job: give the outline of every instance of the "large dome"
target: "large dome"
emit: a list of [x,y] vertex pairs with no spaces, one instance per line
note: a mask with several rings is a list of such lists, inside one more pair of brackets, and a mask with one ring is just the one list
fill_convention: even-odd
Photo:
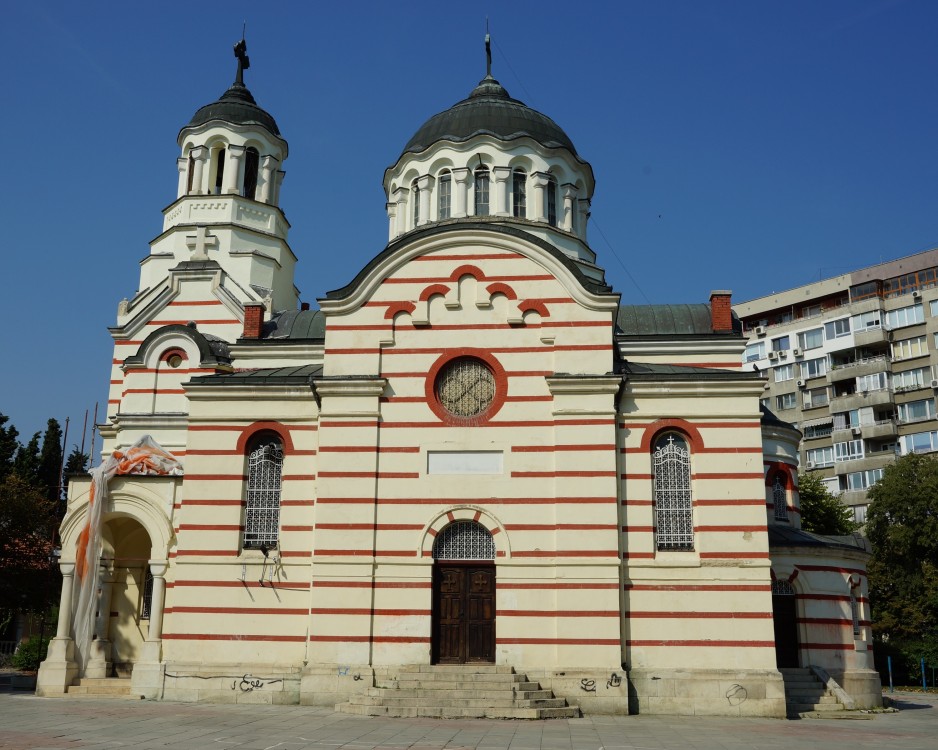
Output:
[[279,137],[280,132],[273,117],[257,105],[254,98],[245,85],[236,82],[216,101],[202,107],[197,111],[184,129],[197,127],[210,121],[216,120],[237,125],[258,125],[265,128],[273,135]]
[[564,148],[576,155],[575,147],[569,137],[552,119],[511,97],[503,86],[488,74],[471,93],[468,97],[448,109],[433,116],[423,124],[405,146],[403,153],[423,151],[435,143],[441,141],[463,142],[477,135],[489,135],[500,140],[509,141],[523,137],[529,137],[548,148]]

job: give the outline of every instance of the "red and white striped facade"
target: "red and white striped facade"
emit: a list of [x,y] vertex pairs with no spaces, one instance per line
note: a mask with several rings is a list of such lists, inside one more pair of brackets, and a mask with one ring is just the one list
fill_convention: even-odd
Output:
[[[120,305],[104,451],[122,448],[147,433],[184,462],[183,477],[117,477],[105,515],[103,563],[108,618],[99,624],[100,657],[94,669],[131,669],[136,689],[149,696],[183,700],[242,700],[331,704],[393,677],[400,666],[431,663],[434,651],[434,541],[452,522],[473,521],[486,529],[495,545],[495,662],[512,666],[590,712],[719,713],[784,716],[785,702],[773,624],[773,579],[791,581],[798,606],[799,663],[820,665],[869,704],[874,694],[864,555],[839,546],[785,547],[777,557],[768,540],[773,524],[799,529],[796,473],[798,432],[763,421],[758,402],[764,383],[738,369],[745,340],[716,318],[708,331],[668,337],[660,326],[643,336],[617,333],[620,296],[607,288],[585,240],[585,215],[575,231],[536,219],[465,215],[393,233],[392,241],[348,287],[320,299],[321,336],[272,338],[247,331],[245,310],[263,303],[267,320],[296,301],[286,223],[276,205],[232,193],[210,196],[218,222],[205,222],[207,196],[188,192],[184,179],[165,234],[156,239],[142,294]],[[652,458],[656,437],[681,434],[689,447],[693,542],[690,549],[658,550]],[[277,544],[266,551],[243,546],[248,446],[261,433],[276,436],[284,449]],[[437,394],[438,377],[446,364],[462,357],[482,363],[493,376],[494,396],[486,412],[472,421],[453,416]],[[543,169],[561,165],[576,200],[589,200],[593,175],[568,153],[523,138],[507,144],[483,135],[471,144],[493,168],[528,151]],[[217,122],[180,135],[184,155],[234,134],[282,162],[286,144],[263,129]],[[440,143],[432,154],[405,155],[385,181],[390,198],[396,181],[442,159],[454,164],[471,150],[466,144]],[[62,534],[66,577],[88,501],[88,482],[72,481]],[[67,622],[40,677],[40,693],[53,694],[70,681]],[[787,521],[774,517],[774,472],[786,472]],[[850,596],[860,605],[860,633],[854,636]],[[235,689],[246,674],[260,685]]]

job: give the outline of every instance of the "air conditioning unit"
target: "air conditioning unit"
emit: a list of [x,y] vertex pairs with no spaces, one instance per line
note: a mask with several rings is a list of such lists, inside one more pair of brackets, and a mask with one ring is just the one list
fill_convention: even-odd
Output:
[[811,461],[807,461],[806,464],[806,469],[810,470],[815,468],[815,463]]
[[786,359],[789,353],[785,350],[779,350],[778,355],[779,359]]
[[797,387],[800,388],[805,388],[806,386],[805,380],[801,379],[800,378],[797,382]]
[[921,298],[921,291],[915,289],[912,293],[912,297],[913,299],[917,299]]
[[804,355],[804,351],[800,348],[795,348],[793,351],[794,356],[797,357],[803,357]]
[[938,379],[932,379],[931,382],[931,388],[936,389],[938,389]]
[[855,436],[860,436],[861,434],[861,427],[859,426],[854,426],[852,429],[852,434]]
[[764,326],[757,326],[756,325],[755,330],[756,335],[762,337],[766,335],[766,327]]
[[768,359],[772,361],[777,361],[779,358],[779,353],[775,351],[772,351],[768,352]]

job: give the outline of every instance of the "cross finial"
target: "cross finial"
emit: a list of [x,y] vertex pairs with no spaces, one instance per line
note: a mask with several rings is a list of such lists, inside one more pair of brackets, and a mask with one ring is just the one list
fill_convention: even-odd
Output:
[[251,66],[247,52],[247,47],[244,33],[246,26],[246,22],[243,30],[242,37],[240,41],[234,45],[234,55],[238,60],[238,64],[235,82],[235,85],[239,85],[243,86],[243,71]]
[[492,60],[491,51],[491,39],[489,31],[489,24],[488,17],[486,17],[486,30],[485,39],[486,61],[487,68],[486,69],[486,76],[491,77]]
[[192,252],[192,260],[208,260],[208,249],[217,245],[218,241],[217,237],[213,235],[208,235],[206,226],[199,226],[196,230],[196,235],[186,235],[186,245]]

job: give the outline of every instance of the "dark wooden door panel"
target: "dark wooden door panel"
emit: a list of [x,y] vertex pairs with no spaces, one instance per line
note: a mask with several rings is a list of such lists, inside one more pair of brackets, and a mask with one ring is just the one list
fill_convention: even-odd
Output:
[[440,563],[434,569],[432,648],[433,662],[441,663],[493,662],[495,657],[495,564],[458,564]]

